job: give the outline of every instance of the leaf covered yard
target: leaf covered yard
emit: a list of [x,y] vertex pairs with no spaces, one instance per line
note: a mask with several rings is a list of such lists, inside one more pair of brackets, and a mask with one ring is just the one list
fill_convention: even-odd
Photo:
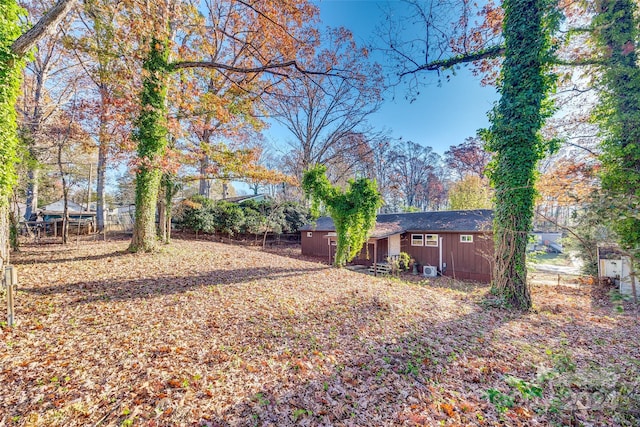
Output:
[[494,307],[487,287],[440,281],[413,283],[367,275],[275,253],[205,241],[178,241],[154,254],[126,252],[128,242],[81,242],[76,248],[53,245],[27,246],[12,259],[20,274],[16,306],[18,326],[0,328],[0,425],[49,426],[121,425],[250,426],[325,425],[345,426],[448,425],[524,426],[549,425],[635,425],[640,415],[640,327],[631,310],[619,312],[606,300],[596,298],[588,287],[533,286],[534,312],[523,314]]

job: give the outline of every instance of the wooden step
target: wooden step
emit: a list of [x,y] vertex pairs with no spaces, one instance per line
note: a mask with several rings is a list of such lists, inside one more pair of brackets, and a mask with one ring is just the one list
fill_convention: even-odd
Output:
[[384,274],[388,274],[391,272],[391,268],[392,267],[387,264],[378,264],[374,267],[373,265],[368,268],[369,273]]

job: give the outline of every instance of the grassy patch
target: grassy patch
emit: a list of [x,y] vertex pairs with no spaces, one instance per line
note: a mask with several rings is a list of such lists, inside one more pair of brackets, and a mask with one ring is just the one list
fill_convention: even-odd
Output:
[[535,264],[546,264],[558,266],[571,266],[572,262],[570,256],[565,253],[555,253],[537,252],[529,255],[529,260]]

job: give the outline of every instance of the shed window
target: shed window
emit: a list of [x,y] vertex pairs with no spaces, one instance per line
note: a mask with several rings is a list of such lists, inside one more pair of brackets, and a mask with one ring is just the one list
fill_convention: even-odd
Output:
[[426,234],[425,237],[425,246],[437,247],[438,245],[438,235],[436,234]]
[[465,243],[473,243],[473,235],[460,235],[460,242]]
[[424,244],[424,239],[423,241],[424,236],[421,234],[412,234],[411,237],[411,245],[414,246],[423,246]]
[[307,232],[307,237],[310,238],[312,237],[313,233],[310,231]]

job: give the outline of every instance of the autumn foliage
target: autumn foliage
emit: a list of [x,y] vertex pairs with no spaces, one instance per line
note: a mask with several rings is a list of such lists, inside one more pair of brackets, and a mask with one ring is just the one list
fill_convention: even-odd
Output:
[[487,304],[488,287],[439,279],[416,284],[378,278],[274,253],[211,242],[178,240],[160,253],[126,253],[127,242],[83,242],[73,248],[56,245],[28,245],[14,258],[21,274],[15,328],[0,327],[0,424],[25,426],[148,425],[245,425],[259,423],[281,425],[501,425],[516,426],[561,424],[634,425],[640,405],[637,375],[631,375],[640,356],[636,338],[640,332],[632,312],[617,313],[613,306],[586,285],[532,287],[536,311],[519,315]]

